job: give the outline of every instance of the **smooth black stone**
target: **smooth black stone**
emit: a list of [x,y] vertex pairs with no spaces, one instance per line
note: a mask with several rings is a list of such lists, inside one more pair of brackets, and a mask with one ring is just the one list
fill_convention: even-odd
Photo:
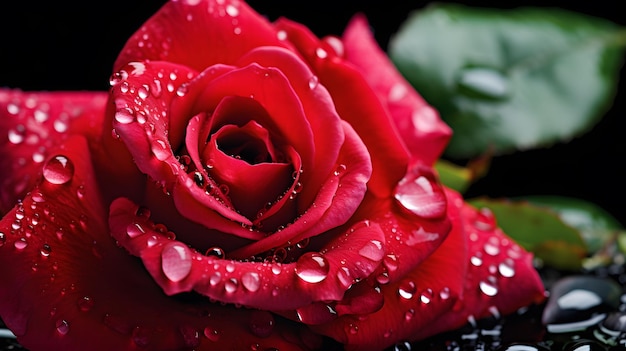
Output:
[[619,332],[626,332],[626,312],[611,312],[607,317],[602,323],[603,327],[610,331]]
[[574,341],[568,343],[564,346],[563,351],[606,351],[605,347],[597,342],[592,340],[582,339]]
[[559,280],[552,286],[549,297],[542,315],[542,323],[548,327],[548,331],[553,333],[570,331],[567,326],[574,328],[584,329],[589,326],[588,323],[594,324],[600,322],[605,314],[617,310],[620,303],[620,297],[623,293],[621,288],[613,279],[590,276],[569,276]]
[[512,343],[510,344],[504,345],[497,349],[497,351],[550,351],[549,349],[542,346],[537,345],[529,343]]

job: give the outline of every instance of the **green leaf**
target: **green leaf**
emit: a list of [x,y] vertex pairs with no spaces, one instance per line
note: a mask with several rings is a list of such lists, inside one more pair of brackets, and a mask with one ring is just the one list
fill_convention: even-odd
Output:
[[446,186],[461,193],[465,192],[465,191],[472,182],[473,176],[471,169],[456,165],[448,161],[439,159],[435,164],[435,168],[439,175],[441,182]]
[[602,249],[610,242],[616,239],[616,235],[621,232],[623,228],[619,221],[609,213],[600,207],[590,202],[574,198],[555,196],[526,196],[522,198],[536,206],[543,207],[556,213],[563,222],[576,229],[584,240],[590,252],[594,253]]
[[560,217],[548,208],[535,206],[526,201],[516,201],[501,199],[478,198],[470,200],[469,203],[478,208],[486,207],[490,209],[496,217],[498,224],[510,237],[527,250],[531,251],[547,265],[555,268],[569,270],[577,270],[581,268],[583,259],[587,256],[587,248],[577,229],[563,222]]
[[484,152],[491,146],[496,154],[549,145],[557,141],[564,141],[589,129],[609,107],[615,92],[626,40],[626,30],[609,21],[562,10],[542,8],[521,8],[510,10],[475,8],[452,4],[434,4],[411,15],[390,42],[389,54],[399,69],[429,103],[433,104],[455,132],[445,155],[456,158],[471,158]]

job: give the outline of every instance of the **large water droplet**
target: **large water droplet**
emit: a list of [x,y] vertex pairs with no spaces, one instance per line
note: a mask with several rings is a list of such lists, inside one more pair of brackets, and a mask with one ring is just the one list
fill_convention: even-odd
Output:
[[123,124],[127,124],[131,123],[135,121],[135,113],[133,109],[126,107],[128,108],[123,108],[116,111],[115,116],[115,120],[120,123]]
[[410,170],[407,174],[398,184],[395,191],[395,199],[407,210],[423,218],[438,218],[444,215],[446,211],[446,198],[442,188],[431,169],[419,166]]
[[364,257],[373,261],[379,261],[383,258],[384,254],[383,247],[381,242],[377,240],[371,240],[364,245],[359,251],[359,254]]
[[247,272],[242,275],[241,280],[242,285],[249,291],[253,292],[257,291],[260,287],[260,277],[258,273],[254,272]]
[[63,320],[57,320],[56,325],[56,329],[59,334],[64,335],[68,333],[69,331],[69,324],[67,321]]
[[499,273],[504,277],[505,277],[509,278],[514,276],[515,275],[514,262],[512,259],[508,258],[503,262],[499,264],[498,269]]
[[212,327],[208,326],[209,327],[205,327],[203,331],[204,336],[208,338],[210,340],[215,342],[219,340],[220,336],[220,334],[218,330]]
[[174,282],[178,282],[187,277],[191,270],[192,263],[190,250],[184,245],[178,242],[174,242],[167,245],[163,250],[161,254],[162,261],[161,263],[163,272],[167,278]]
[[70,181],[74,175],[74,163],[68,158],[62,155],[57,155],[49,159],[43,167],[43,176],[49,183],[56,184],[64,184]]
[[262,338],[268,337],[272,333],[275,323],[273,315],[270,312],[258,310],[253,310],[250,315],[249,322],[250,331],[255,335]]
[[328,262],[321,254],[313,252],[308,252],[301,256],[296,263],[295,271],[299,278],[308,283],[317,283],[323,281],[328,275],[330,267]]
[[401,298],[408,300],[412,298],[416,292],[416,286],[414,282],[412,281],[403,281],[398,288],[398,293]]
[[91,297],[87,296],[78,299],[77,304],[80,310],[84,312],[86,312],[90,310],[94,305],[94,301]]
[[509,95],[509,79],[501,72],[492,68],[480,67],[471,67],[462,70],[457,80],[457,85],[460,92],[465,95],[471,97],[476,98],[497,100],[501,100],[505,98]]
[[498,289],[496,285],[490,280],[484,280],[479,283],[479,288],[482,293],[490,297],[492,297],[496,295],[498,291]]

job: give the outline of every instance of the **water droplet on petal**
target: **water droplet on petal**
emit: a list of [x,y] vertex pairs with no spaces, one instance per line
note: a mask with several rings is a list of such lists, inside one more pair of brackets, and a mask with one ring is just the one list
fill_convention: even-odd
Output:
[[412,281],[403,281],[400,285],[398,289],[398,293],[401,298],[408,300],[412,298],[416,291],[416,286],[414,282]]
[[150,94],[150,87],[147,85],[145,84],[140,87],[139,87],[137,92],[140,99],[145,100]]
[[167,278],[174,282],[180,281],[186,277],[190,273],[192,265],[191,257],[191,253],[188,247],[178,242],[174,242],[167,245],[162,251],[161,256],[162,261],[161,264],[163,272]]
[[135,111],[129,108],[123,108],[116,111],[115,116],[115,120],[120,123],[122,124],[126,124],[133,123],[135,120]]
[[328,275],[330,267],[328,261],[321,254],[313,252],[308,252],[301,256],[297,261],[295,267],[295,272],[300,279],[309,283],[317,283],[323,281]]
[[479,285],[480,291],[484,294],[490,297],[492,297],[496,295],[498,291],[498,289],[496,285],[491,281],[493,280],[484,280],[479,283]]
[[210,340],[215,342],[219,340],[220,336],[220,334],[218,330],[212,327],[205,327],[203,331],[204,336],[208,338]]
[[445,214],[447,204],[445,195],[442,188],[431,169],[424,167],[416,167],[407,173],[407,174],[398,184],[395,191],[395,198],[404,208],[418,216],[431,219],[440,217]]
[[250,315],[249,322],[250,331],[255,335],[262,338],[265,338],[271,335],[275,324],[274,317],[270,312],[258,310],[253,310]]
[[249,291],[253,292],[257,291],[260,287],[260,277],[258,273],[254,272],[247,272],[242,275],[241,280],[242,285]]
[[308,85],[311,90],[315,89],[319,84],[319,79],[318,77],[314,75],[309,80]]
[[328,54],[324,49],[320,47],[321,48],[317,48],[315,52],[316,56],[321,59],[325,59],[328,55]]
[[43,244],[41,249],[40,252],[41,256],[44,257],[49,257],[52,251],[52,250],[49,244]]
[[427,289],[423,291],[420,297],[420,301],[424,304],[429,304],[431,301],[433,297],[433,292],[431,289]]
[[57,155],[49,159],[43,167],[43,176],[49,183],[56,184],[64,184],[70,181],[74,175],[74,164],[71,160],[66,157],[62,155]]
[[21,250],[25,249],[28,245],[28,244],[25,238],[20,238],[20,239],[15,241],[14,243],[14,247],[19,250]]
[[56,325],[56,329],[59,334],[64,335],[68,333],[69,331],[69,324],[67,321],[63,320],[57,320]]
[[224,287],[225,291],[228,293],[235,293],[239,285],[237,280],[235,278],[231,278],[225,282]]
[[384,254],[383,246],[381,242],[377,240],[372,240],[367,243],[359,250],[359,254],[364,257],[373,261],[379,261],[383,258]]
[[5,243],[6,241],[6,237],[4,233],[2,232],[0,232],[0,247],[2,247]]
[[225,258],[225,252],[222,248],[218,247],[211,247],[205,252],[205,256],[212,256],[221,259]]
[[512,259],[506,259],[506,260],[498,265],[498,270],[500,274],[504,277],[513,277],[515,274],[514,263]]
[[85,312],[90,311],[94,304],[94,300],[88,296],[84,296],[84,297],[78,299],[77,305],[81,311]]

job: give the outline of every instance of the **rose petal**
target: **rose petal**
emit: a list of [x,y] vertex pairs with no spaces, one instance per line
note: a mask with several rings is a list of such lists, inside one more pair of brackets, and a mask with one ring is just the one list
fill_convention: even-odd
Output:
[[253,10],[244,1],[197,0],[169,1],[143,25],[127,42],[113,66],[118,70],[129,62],[149,60],[156,61],[161,60],[186,65],[198,71],[215,64],[232,64],[249,51],[257,47],[267,45],[282,46],[269,22]]
[[166,297],[145,270],[141,263],[114,244],[103,221],[106,217],[93,172],[86,142],[81,137],[71,137],[55,151],[66,156],[74,165],[74,175],[64,184],[54,184],[44,181],[25,197],[23,201],[0,221],[0,266],[4,267],[0,287],[0,316],[17,336],[19,342],[29,349],[62,350],[90,349],[107,350],[134,350],[141,347],[156,350],[194,349],[199,350],[265,348],[305,350],[315,345],[322,347],[325,340],[313,337],[311,333],[277,316],[257,311],[209,303],[206,299],[189,296],[178,298]]
[[368,83],[374,90],[379,98],[387,107],[404,142],[410,151],[413,157],[431,166],[444,150],[452,133],[451,129],[440,119],[437,111],[430,106],[426,102],[402,76],[382,50],[378,46],[369,28],[366,18],[362,15],[357,15],[350,21],[343,35],[343,41],[346,60],[353,64],[362,72]]
[[286,35],[286,39],[296,47],[317,74],[322,85],[330,92],[340,117],[352,125],[368,147],[373,165],[373,174],[368,186],[369,190],[378,196],[383,198],[392,193],[393,189],[389,184],[395,185],[405,174],[408,161],[408,151],[397,136],[397,131],[387,111],[361,73],[351,65],[336,56],[336,52],[331,50],[329,44],[321,42],[303,25],[284,19],[280,19],[275,24],[277,30]]
[[[467,240],[462,229],[455,227],[438,249],[416,268],[395,282],[390,282],[387,276],[374,278],[373,282],[378,282],[384,301],[383,307],[374,313],[363,315],[358,313],[345,315],[329,323],[311,327],[315,331],[330,336],[345,344],[347,350],[381,350],[401,340],[414,340],[424,336],[422,331],[441,315],[456,314],[452,309],[462,294],[464,280],[467,269]],[[458,200],[447,203],[451,219],[458,222],[459,217]]]
[[535,303],[541,303],[545,297],[545,290],[542,282],[532,263],[532,254],[527,252],[506,235],[497,226],[496,220],[488,209],[477,210],[466,204],[461,209],[460,221],[455,221],[454,226],[463,228],[468,238],[468,249],[469,263],[464,289],[463,298],[455,308],[455,313],[442,316],[422,331],[422,335],[426,336],[433,335],[442,331],[459,327],[467,323],[468,318],[478,319],[494,315],[506,315],[514,312],[520,308]]
[[40,180],[41,172],[45,160],[51,156],[50,150],[73,134],[88,135],[93,148],[99,148],[98,139],[102,125],[107,95],[103,92],[24,92],[17,90],[0,89],[0,131],[5,134],[0,140],[0,166],[3,171],[0,174],[0,214],[4,214]]
[[[190,248],[182,242],[172,240],[172,236],[162,232],[147,217],[137,215],[138,206],[126,199],[120,198],[113,202],[109,220],[112,234],[117,241],[133,255],[140,257],[149,273],[166,294],[171,295],[183,292],[195,291],[221,302],[238,304],[250,307],[279,311],[298,308],[316,301],[329,301],[341,299],[344,293],[353,283],[370,275],[378,266],[383,258],[384,240],[379,227],[365,223],[357,225],[345,234],[332,240],[321,253],[309,252],[300,257],[297,262],[283,264],[239,261],[204,255]],[[371,254],[371,244],[380,252],[379,256]]]
[[241,65],[250,64],[256,62],[266,67],[278,67],[288,79],[301,102],[311,129],[315,150],[313,162],[315,166],[306,170],[301,176],[301,182],[306,185],[298,195],[297,204],[301,212],[308,208],[317,195],[317,188],[335,168],[337,155],[343,141],[343,134],[338,115],[335,109],[333,98],[323,85],[319,83],[319,79],[302,60],[291,51],[275,47],[259,47],[249,52],[237,62]]
[[370,162],[367,156],[367,150],[349,124],[343,122],[345,141],[339,154],[335,171],[331,174],[318,190],[318,194],[310,208],[295,221],[284,229],[240,249],[230,253],[232,257],[244,258],[282,246],[289,242],[296,243],[300,241],[320,234],[346,223],[351,217],[359,206],[367,189],[366,185],[372,170]]

